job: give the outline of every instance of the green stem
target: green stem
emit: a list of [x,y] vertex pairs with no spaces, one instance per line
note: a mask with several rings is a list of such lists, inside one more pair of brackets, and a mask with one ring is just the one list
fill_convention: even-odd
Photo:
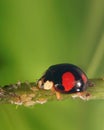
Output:
[[104,78],[99,78],[101,79],[93,79],[89,80],[93,83],[93,86],[92,87],[88,87],[87,91],[91,94],[91,97],[88,99],[104,99]]
[[[0,89],[0,104],[8,104],[6,103],[13,104],[29,106],[34,105],[38,103],[42,104],[48,101],[55,100],[57,100],[56,96],[57,95],[50,90],[47,90],[39,89],[36,85],[35,83],[27,83],[29,82],[21,83],[19,81],[19,83],[11,85],[7,85],[1,88]],[[88,88],[87,87],[87,91],[86,98],[81,98],[84,99],[90,99],[88,100],[95,99],[104,99],[104,79],[90,79],[90,84]],[[65,100],[63,99],[75,97],[75,94],[61,94],[61,97],[63,97],[59,100]],[[81,97],[80,95],[79,97]],[[94,85],[91,85],[92,84]]]

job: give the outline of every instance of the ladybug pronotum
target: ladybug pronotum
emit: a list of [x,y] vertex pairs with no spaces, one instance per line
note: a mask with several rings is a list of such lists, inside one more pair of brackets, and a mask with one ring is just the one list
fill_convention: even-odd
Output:
[[57,99],[61,99],[60,98],[61,93],[69,94],[76,93],[80,95],[81,97],[80,93],[82,92],[86,92],[85,91],[88,85],[88,79],[85,73],[78,67],[72,64],[55,64],[57,65],[53,65],[48,68],[45,73],[38,81],[38,87],[46,90],[50,90],[51,89],[55,91],[56,93],[56,94]]

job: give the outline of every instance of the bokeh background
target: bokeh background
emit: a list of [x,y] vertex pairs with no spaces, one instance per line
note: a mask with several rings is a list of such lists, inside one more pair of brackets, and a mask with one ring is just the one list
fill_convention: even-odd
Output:
[[[32,81],[36,81],[50,65],[60,63],[71,63],[75,64],[79,66],[85,71],[89,78],[95,78],[104,76],[104,35],[104,1],[102,0],[49,0],[1,0],[0,3],[0,85],[2,86],[6,84],[15,83],[18,81],[24,82],[25,80]],[[67,99],[67,100],[58,102],[58,101],[49,102],[43,105],[37,105],[31,108],[27,108],[20,105],[17,110],[15,105],[0,105],[0,130],[104,130],[104,100],[97,100],[85,102],[81,100],[71,100]]]

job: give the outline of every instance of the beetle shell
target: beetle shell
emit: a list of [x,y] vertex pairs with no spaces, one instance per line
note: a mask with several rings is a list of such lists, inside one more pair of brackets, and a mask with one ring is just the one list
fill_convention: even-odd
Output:
[[53,84],[52,88],[53,86],[55,90],[62,93],[71,93],[82,92],[86,90],[88,82],[88,79],[85,73],[78,67],[72,64],[56,64],[58,65],[53,65],[49,67],[45,73],[38,81],[38,83],[39,87],[45,89],[44,86],[47,82],[51,82],[51,85],[53,82]]

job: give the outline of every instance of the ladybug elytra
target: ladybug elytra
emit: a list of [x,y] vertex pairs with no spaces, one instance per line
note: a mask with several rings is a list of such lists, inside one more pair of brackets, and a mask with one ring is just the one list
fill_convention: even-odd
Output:
[[38,80],[38,84],[39,88],[47,89],[51,89],[52,87],[56,90],[55,91],[62,93],[67,93],[65,94],[71,93],[82,92],[86,90],[88,82],[88,79],[85,73],[78,67],[72,64],[58,64],[50,66],[42,77]]

